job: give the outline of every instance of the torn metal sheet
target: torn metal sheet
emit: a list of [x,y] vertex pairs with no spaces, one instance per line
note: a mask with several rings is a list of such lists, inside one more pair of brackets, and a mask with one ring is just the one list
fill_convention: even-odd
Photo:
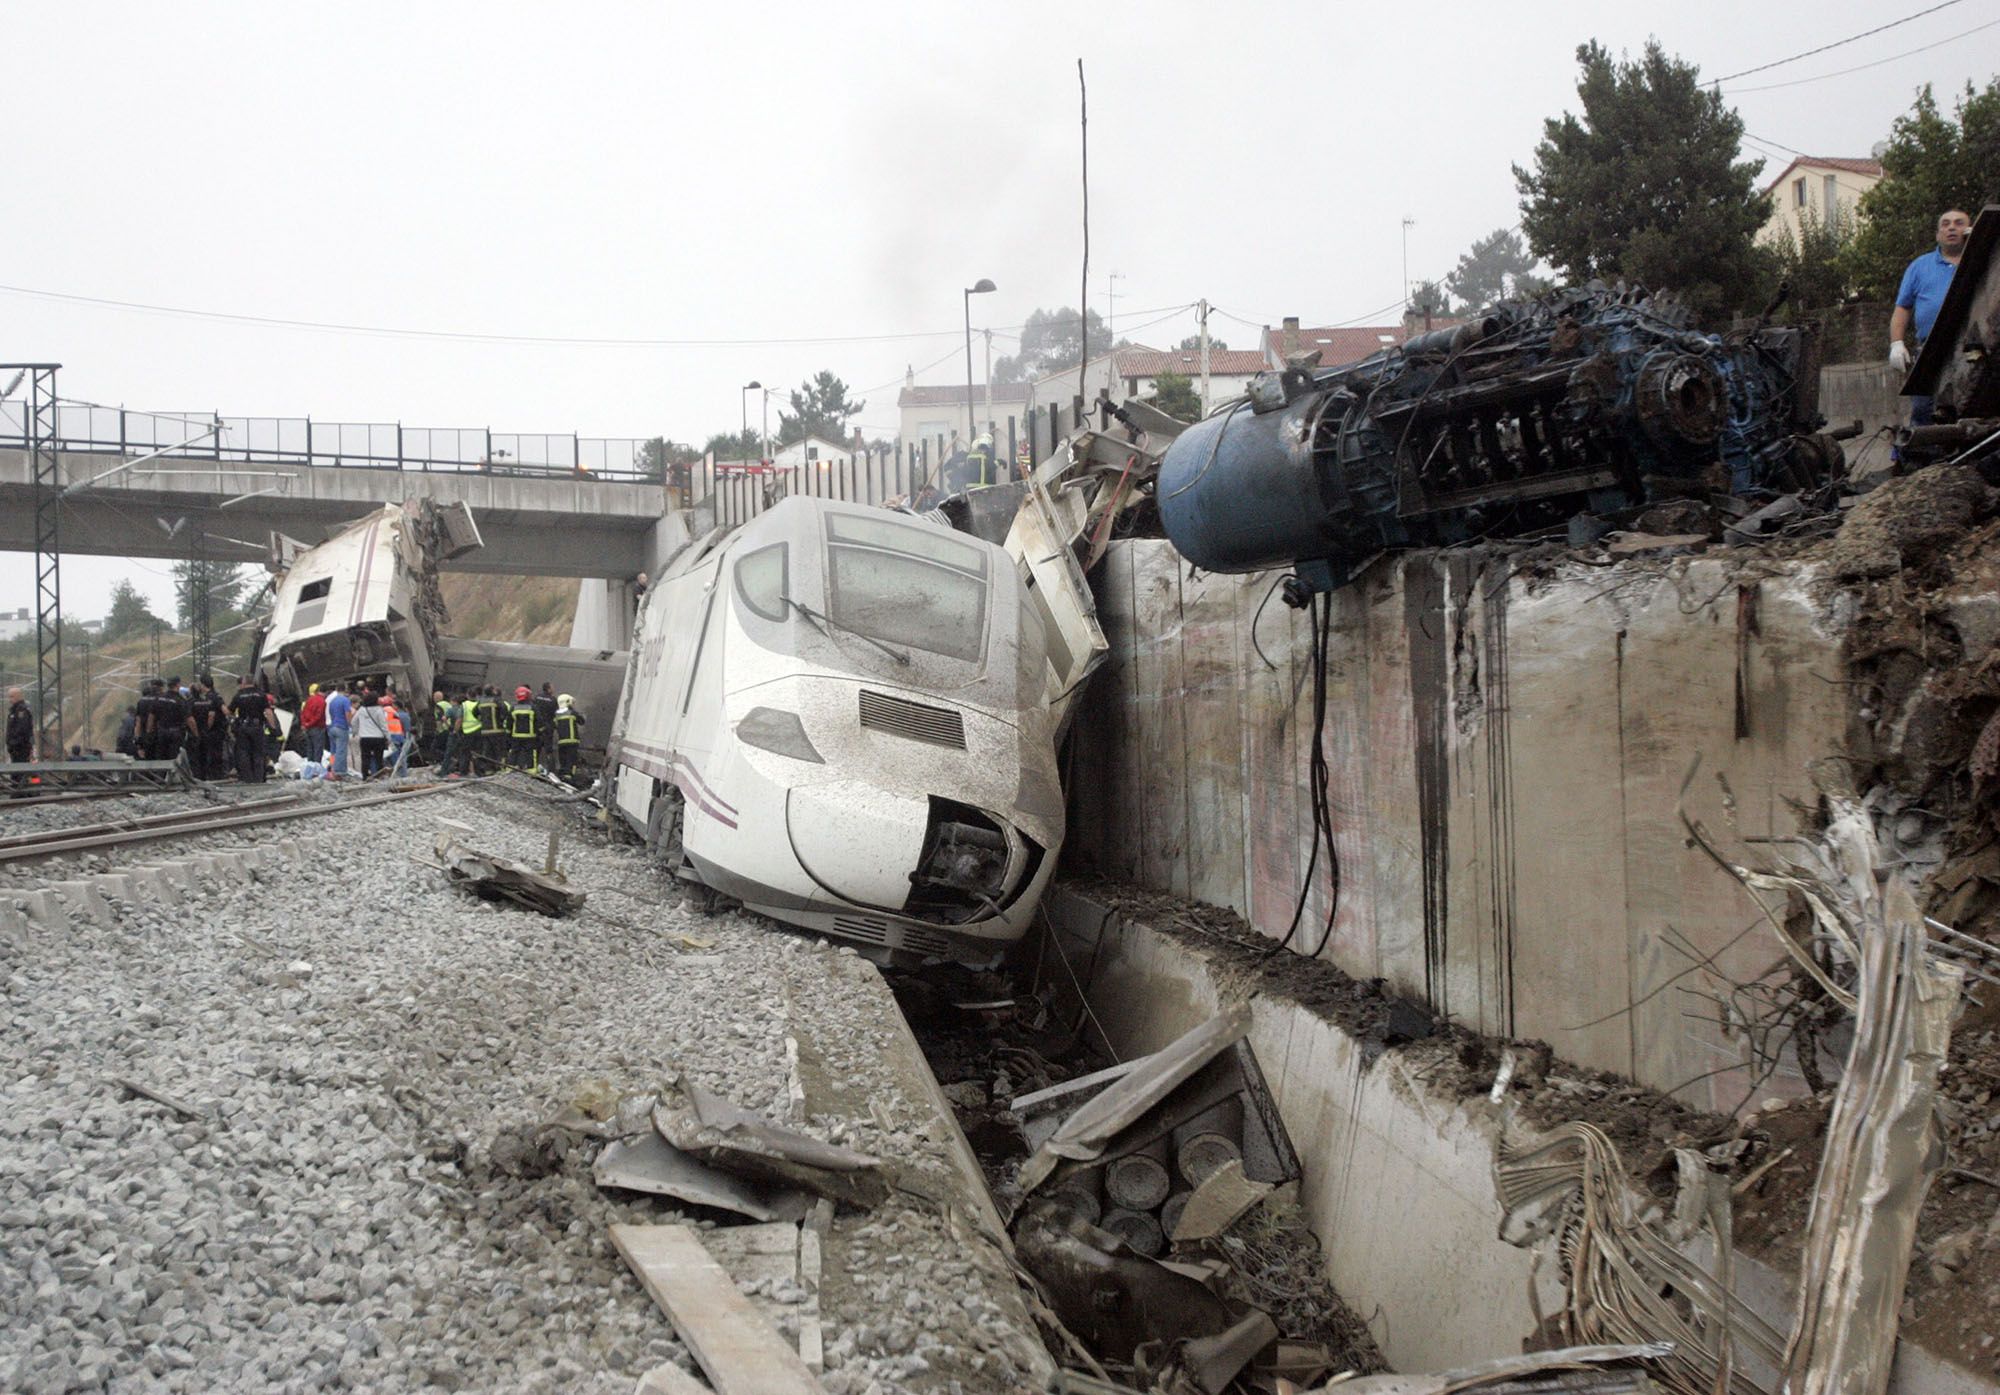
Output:
[[1176,1243],[1210,1238],[1221,1233],[1273,1191],[1273,1184],[1245,1178],[1240,1161],[1232,1161],[1220,1167],[1198,1186],[1183,1205],[1170,1238]]
[[1139,1064],[1073,1113],[1038,1148],[1023,1167],[1018,1181],[1024,1194],[1035,1191],[1064,1159],[1088,1161],[1100,1157],[1111,1140],[1139,1119],[1197,1071],[1244,1035],[1249,1025],[1249,1006],[1240,1004],[1207,1021]]
[[1803,1249],[1795,1327],[1784,1357],[1786,1395],[1879,1395],[1888,1388],[1919,1210],[1945,1158],[1935,1124],[1939,1071],[1946,1057],[1964,974],[1960,966],[1930,957],[1924,921],[1904,884],[1893,879],[1883,888],[1875,877],[1876,845],[1867,815],[1851,803],[1837,802],[1826,842],[1844,876],[1823,897],[1861,946],[1854,1039],[1831,1115]]
[[735,1175],[676,1148],[657,1133],[647,1133],[628,1141],[613,1141],[600,1152],[592,1168],[597,1185],[671,1197],[679,1201],[731,1211],[759,1222],[800,1221],[810,1209],[811,1197],[804,1192],[777,1187]]
[[449,882],[489,900],[507,901],[555,918],[582,909],[588,894],[570,887],[560,873],[537,871],[521,863],[470,848],[461,841],[461,833],[471,830],[450,820],[440,820],[445,826],[438,835],[433,848]]
[[[1652,1385],[1634,1363],[1663,1361],[1675,1350],[1671,1342],[1659,1341],[1645,1343],[1579,1346],[1498,1358],[1454,1371],[1439,1373],[1389,1373],[1337,1381],[1320,1388],[1323,1393],[1337,1391],[1344,1395],[1448,1395],[1469,1390],[1492,1391],[1507,1384],[1549,1372],[1588,1371],[1604,1379],[1566,1388],[1612,1395],[1618,1391],[1648,1389]],[[1546,1382],[1535,1387],[1546,1390]]]
[[654,1112],[654,1124],[667,1143],[716,1167],[782,1187],[801,1188],[834,1201],[863,1209],[879,1205],[889,1193],[878,1158],[817,1139],[754,1113],[703,1090],[682,1078],[676,1081]]

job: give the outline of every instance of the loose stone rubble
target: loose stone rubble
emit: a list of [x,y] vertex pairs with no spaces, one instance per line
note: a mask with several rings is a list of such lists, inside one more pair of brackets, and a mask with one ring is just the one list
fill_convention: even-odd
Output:
[[[590,1173],[597,1140],[545,1124],[567,1108],[654,1090],[671,1073],[825,1139],[908,1161],[913,1191],[950,1167],[926,1121],[936,1111],[887,1059],[900,1024],[886,989],[851,957],[739,913],[705,917],[634,848],[579,831],[579,814],[509,782],[279,826],[298,854],[246,873],[188,859],[191,893],[178,905],[144,905],[107,893],[101,917],[18,924],[0,936],[6,1024],[0,1051],[0,1387],[9,1391],[274,1389],[629,1391],[644,1371],[689,1355],[607,1242],[610,1223],[715,1222],[656,1198],[599,1190]],[[821,1304],[828,1391],[995,1390],[1021,1386],[1040,1351],[1005,1262],[954,1207],[900,1189],[879,1208],[834,1219]],[[559,921],[463,896],[428,861],[437,818],[471,824],[482,849],[539,864],[552,826],[566,827],[561,870],[593,894],[581,913]],[[89,877],[122,861],[102,856],[17,867],[5,890]],[[160,860],[162,846],[227,849],[279,837],[256,829],[122,849],[122,860]],[[122,1079],[184,1104],[194,1118],[113,1082]]]

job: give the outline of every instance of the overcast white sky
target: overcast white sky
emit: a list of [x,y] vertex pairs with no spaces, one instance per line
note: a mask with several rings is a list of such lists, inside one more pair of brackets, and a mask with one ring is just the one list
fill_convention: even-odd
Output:
[[[700,440],[737,424],[743,382],[789,385],[829,367],[867,399],[862,424],[889,432],[905,365],[930,382],[960,380],[960,288],[985,275],[1000,291],[974,300],[976,326],[1009,327],[1080,294],[1076,57],[1085,58],[1090,91],[1091,303],[1102,312],[1116,270],[1120,331],[1160,344],[1194,331],[1191,310],[1146,323],[1204,296],[1226,313],[1211,329],[1246,348],[1263,322],[1394,317],[1405,215],[1411,277],[1441,276],[1472,239],[1519,216],[1510,163],[1529,159],[1544,118],[1576,105],[1574,45],[1589,38],[1635,51],[1652,35],[1714,77],[1780,59],[1898,18],[1936,0],[1502,5],[1091,3],[985,5],[350,3],[333,6],[4,3],[6,61],[0,92],[0,284],[32,290],[243,315],[478,334],[754,342],[648,347],[499,344],[257,326],[0,293],[0,360],[60,360],[64,396],[157,409]],[[1952,38],[2000,18],[1995,0],[1961,0],[1887,32],[1724,86],[1780,170],[1787,146],[1825,155],[1866,155],[1926,80],[1945,93],[2000,70],[2000,26]],[[64,568],[67,612],[97,616],[121,574],[167,604],[166,563],[74,559]],[[0,608],[33,603],[27,558],[0,556]]]

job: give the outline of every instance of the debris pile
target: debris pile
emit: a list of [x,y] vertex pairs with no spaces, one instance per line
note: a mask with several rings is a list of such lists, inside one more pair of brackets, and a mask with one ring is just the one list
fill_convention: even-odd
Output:
[[449,882],[486,900],[509,902],[554,918],[580,911],[588,895],[571,887],[556,868],[557,837],[552,833],[547,865],[539,872],[517,861],[472,849],[462,839],[473,832],[468,826],[451,820],[438,820],[444,826],[435,839],[434,850]]
[[1273,1388],[1281,1377],[1299,1388],[1327,1376],[1381,1365],[1366,1332],[1317,1276],[1322,1268],[1290,1203],[1300,1166],[1247,1041],[1248,1009],[1239,1006],[1203,1024],[1159,1052],[1016,1098],[1011,1108],[1033,1150],[1014,1183],[1024,1199],[1013,1225],[1019,1257],[1066,1334],[1106,1368],[1126,1373],[1135,1388],[1190,1395]]

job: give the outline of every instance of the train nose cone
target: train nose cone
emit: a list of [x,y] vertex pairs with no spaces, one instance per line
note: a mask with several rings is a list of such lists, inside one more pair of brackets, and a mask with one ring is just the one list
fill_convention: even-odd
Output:
[[825,890],[857,903],[880,908],[902,908],[910,893],[910,877],[921,859],[929,818],[929,800],[895,795],[859,782],[842,781],[791,790],[787,802],[787,824],[793,851],[812,879]]

